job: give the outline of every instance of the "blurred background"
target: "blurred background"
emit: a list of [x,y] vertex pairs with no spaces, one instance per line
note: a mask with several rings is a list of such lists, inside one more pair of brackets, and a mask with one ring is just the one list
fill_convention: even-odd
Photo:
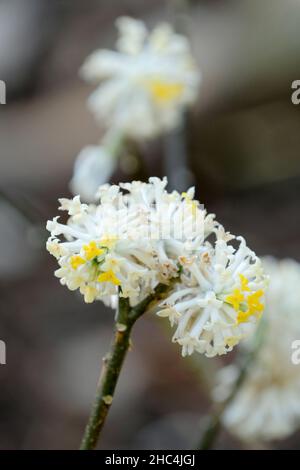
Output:
[[[57,264],[45,250],[45,222],[57,213],[57,198],[70,196],[68,187],[75,157],[84,145],[98,141],[101,131],[86,107],[86,99],[92,89],[78,78],[78,69],[87,55],[98,47],[114,48],[116,36],[114,20],[122,14],[144,19],[150,26],[161,20],[173,21],[175,8],[184,9],[182,2],[157,0],[23,0],[0,0],[0,78],[7,84],[7,105],[0,105],[0,338],[7,344],[7,365],[0,365],[0,449],[70,449],[78,447],[96,387],[102,357],[109,344],[113,320],[113,313],[98,303],[86,305],[80,296],[61,286],[53,274]],[[190,18],[180,17],[189,36],[202,74],[202,84],[196,111],[188,123],[186,135],[190,171],[183,177],[182,168],[173,163],[172,184],[180,186],[184,178],[196,186],[199,198],[227,229],[236,234],[242,234],[257,253],[300,259],[300,107],[291,103],[291,82],[300,78],[300,0],[194,0],[189,2]],[[210,406],[208,389],[212,371],[219,363],[219,359],[182,359],[179,347],[171,343],[171,332],[166,322],[145,316],[135,327],[133,342],[101,441],[100,448],[189,449],[197,442],[205,414]],[[147,145],[146,166],[149,175],[163,176],[168,166],[165,156],[166,142],[157,141]],[[217,449],[243,447],[223,430],[216,444]],[[298,434],[285,441],[270,444],[274,448],[297,448]],[[120,171],[113,175],[113,181],[127,180],[129,175]],[[234,357],[230,353],[225,361],[231,361]]]

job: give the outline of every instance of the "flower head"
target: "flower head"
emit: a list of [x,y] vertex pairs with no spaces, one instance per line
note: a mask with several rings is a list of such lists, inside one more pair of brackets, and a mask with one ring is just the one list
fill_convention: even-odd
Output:
[[[299,289],[300,277],[300,264],[292,260],[286,260],[278,261],[273,258],[265,258],[263,262],[264,268],[270,276],[270,285],[266,295],[266,306],[264,335],[262,343],[249,370],[246,378],[233,401],[227,408],[223,420],[227,428],[238,436],[247,441],[280,439],[286,437],[300,426],[300,407],[299,403],[300,385],[300,371],[299,366],[293,364],[291,358],[293,340],[300,340],[300,293]],[[238,374],[238,367],[231,365],[222,369],[219,374],[218,385],[215,390],[215,398],[219,400],[224,399],[231,389],[232,385]],[[244,345],[247,351],[253,346],[250,338]],[[256,306],[257,299],[253,301]]]
[[62,283],[72,290],[79,289],[87,303],[100,299],[113,306],[118,295],[128,298],[132,307],[152,292],[158,284],[169,284],[175,277],[178,281],[167,299],[160,305],[158,315],[168,317],[177,327],[173,339],[182,346],[183,354],[190,354],[195,350],[210,356],[226,353],[253,329],[263,310],[263,299],[266,280],[257,257],[246,245],[244,240],[238,236],[238,248],[232,247],[235,237],[225,232],[224,228],[214,220],[214,214],[208,214],[198,201],[194,200],[194,188],[183,194],[166,192],[167,179],[150,178],[148,183],[135,182],[116,185],[103,185],[98,192],[99,204],[82,205],[78,195],[71,200],[61,199],[60,209],[67,211],[70,216],[66,224],[60,223],[57,217],[47,223],[47,228],[51,233],[47,243],[47,250],[56,257],[60,267],[55,273]]
[[[47,223],[47,229],[52,233],[47,243],[47,248],[58,260],[60,267],[55,274],[71,289],[79,289],[87,302],[116,295],[119,289],[122,296],[129,298],[132,305],[141,300],[155,288],[158,283],[168,283],[170,279],[177,276],[180,263],[178,257],[188,252],[188,243],[192,242],[201,245],[206,237],[215,229],[216,223],[212,215],[207,215],[201,205],[197,206],[197,214],[193,215],[185,199],[178,192],[168,193],[165,189],[166,179],[151,178],[148,183],[137,182],[121,184],[118,186],[102,185],[98,192],[99,205],[92,205],[81,204],[79,195],[70,200],[60,199],[60,210],[68,211],[70,217],[65,225],[60,223],[57,217]],[[66,240],[60,240],[61,235]]]
[[124,134],[134,138],[149,138],[177,127],[180,122],[183,111],[196,100],[200,80],[200,76],[192,57],[188,40],[183,36],[176,34],[168,24],[161,24],[149,32],[142,21],[126,17],[120,17],[116,23],[119,33],[116,52],[107,50],[96,50],[85,62],[81,70],[81,74],[87,81],[102,82],[89,99],[89,106],[92,111],[101,122],[106,122],[109,127],[118,129]]
[[[169,317],[171,323],[177,326],[172,340],[181,344],[183,356],[191,354],[196,350],[210,357],[228,352],[243,338],[249,335],[254,329],[256,324],[262,313],[264,306],[263,300],[266,281],[259,258],[247,247],[243,237],[224,236],[224,232],[221,227],[216,232],[216,241],[212,243],[207,241],[201,246],[195,247],[193,255],[187,260],[182,260],[182,268],[181,283],[177,284],[176,289],[161,305],[158,315]],[[232,245],[233,240],[239,241],[239,246],[236,250]]]

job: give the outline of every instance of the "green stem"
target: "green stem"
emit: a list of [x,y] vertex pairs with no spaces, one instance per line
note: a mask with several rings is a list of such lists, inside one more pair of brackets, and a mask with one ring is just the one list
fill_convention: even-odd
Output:
[[96,396],[80,447],[81,450],[95,449],[100,434],[111,406],[116,386],[123,362],[130,345],[130,333],[134,322],[128,320],[129,304],[128,299],[120,299],[118,315],[113,340],[108,354],[104,357],[102,370],[97,389]]
[[211,449],[216,439],[221,428],[221,420],[224,412],[227,406],[231,403],[245,379],[250,362],[252,362],[252,355],[249,354],[246,362],[241,369],[239,375],[229,396],[215,411],[209,418],[208,422],[207,427],[202,437],[201,442],[199,448],[201,450],[207,450]]
[[104,357],[102,370],[98,385],[95,399],[80,447],[81,450],[86,450],[95,449],[102,429],[112,403],[116,386],[126,354],[130,346],[130,337],[133,325],[140,316],[151,306],[152,302],[156,302],[162,299],[169,291],[176,279],[168,285],[159,284],[154,291],[135,307],[130,307],[128,299],[119,298],[119,305],[114,334],[109,353]]
[[2,200],[10,206],[14,208],[27,222],[29,224],[36,224],[42,218],[44,218],[44,214],[42,214],[29,203],[24,196],[24,195],[19,198],[13,197],[11,196],[5,191],[0,188],[0,200]]
[[203,450],[207,450],[211,449],[215,441],[222,426],[221,421],[222,421],[222,417],[228,405],[233,401],[246,378],[249,368],[254,361],[257,354],[261,346],[263,339],[266,325],[264,319],[261,321],[256,333],[254,343],[251,350],[247,355],[240,369],[239,374],[228,397],[216,408],[214,413],[209,417],[207,426],[202,436],[198,449]]

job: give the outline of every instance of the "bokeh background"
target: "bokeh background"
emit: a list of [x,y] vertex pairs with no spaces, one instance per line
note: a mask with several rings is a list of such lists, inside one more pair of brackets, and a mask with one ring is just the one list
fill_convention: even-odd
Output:
[[[116,36],[113,20],[123,14],[145,19],[150,26],[160,20],[174,21],[174,8],[181,12],[185,9],[181,1],[134,0],[0,0],[0,79],[7,83],[7,105],[0,105],[0,338],[7,343],[7,365],[0,365],[0,449],[72,449],[78,446],[94,394],[102,358],[110,341],[113,313],[100,304],[85,305],[81,297],[62,287],[53,275],[56,264],[44,249],[46,220],[57,214],[57,197],[70,196],[68,187],[75,157],[84,145],[98,141],[101,131],[87,110],[85,102],[91,89],[78,78],[78,69],[87,55],[97,47],[113,47]],[[291,82],[300,78],[300,0],[195,0],[189,2],[191,13],[188,18],[181,14],[177,17],[189,36],[202,74],[202,85],[196,112],[188,121],[186,132],[189,173],[177,157],[178,136],[150,143],[145,150],[147,174],[161,176],[170,169],[171,185],[180,187],[187,180],[196,185],[198,195],[210,212],[216,212],[219,220],[233,233],[242,234],[257,253],[300,259],[300,108],[291,103]],[[100,448],[189,449],[197,442],[210,402],[208,393],[214,370],[221,362],[217,359],[181,359],[179,347],[171,343],[171,332],[167,323],[145,315],[136,325],[132,349],[127,358],[111,413],[102,437]],[[216,448],[235,448],[244,446],[223,430],[216,444]],[[298,448],[300,435],[295,435],[287,440],[270,444],[272,448]],[[125,168],[113,176],[114,182],[131,179]],[[225,361],[232,361],[233,355],[229,354]]]

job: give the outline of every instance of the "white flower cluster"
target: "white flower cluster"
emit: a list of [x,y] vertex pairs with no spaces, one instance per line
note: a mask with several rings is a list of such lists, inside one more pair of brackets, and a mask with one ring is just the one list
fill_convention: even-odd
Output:
[[199,73],[192,57],[189,43],[186,37],[175,33],[170,25],[165,23],[158,25],[150,34],[142,21],[126,17],[122,17],[115,21],[120,34],[117,44],[118,51],[98,50],[88,57],[81,70],[82,77],[89,81],[101,83],[95,92],[91,95],[88,103],[91,110],[102,123],[106,123],[109,128],[115,128],[127,135],[134,138],[149,138],[170,130],[177,126],[181,120],[183,112],[187,106],[195,102],[197,96],[200,78]]
[[[225,232],[223,227],[214,220],[214,215],[208,214],[194,197],[194,188],[183,194],[166,192],[167,179],[150,178],[149,183],[134,182],[117,185],[104,185],[97,191],[101,202],[97,205],[82,204],[78,195],[71,200],[61,199],[61,210],[67,210],[70,217],[66,225],[59,222],[58,217],[48,222],[47,229],[52,233],[47,243],[47,250],[56,257],[60,266],[55,275],[71,290],[79,289],[87,303],[99,299],[113,306],[118,295],[129,298],[132,307],[150,294],[159,283],[169,284],[172,279],[179,278],[170,295],[159,307],[158,315],[167,317],[178,326],[173,339],[182,346],[184,355],[197,351],[212,356],[225,353],[251,332],[263,309],[263,300],[266,281],[258,258],[246,245],[242,238],[237,237],[238,249],[232,247],[235,237]],[[61,241],[59,236],[64,236],[65,240]]]
[[189,43],[186,37],[175,33],[170,25],[165,23],[159,25],[149,32],[142,21],[126,17],[122,17],[115,21],[120,34],[117,43],[117,51],[97,50],[88,57],[82,67],[81,74],[84,79],[99,84],[98,88],[92,93],[88,101],[89,108],[100,122],[109,130],[100,144],[83,148],[76,160],[71,187],[73,194],[79,194],[87,201],[93,201],[95,187],[108,181],[116,168],[120,151],[120,145],[128,138],[138,141],[155,137],[180,126],[185,109],[196,101],[200,82],[200,75],[192,56]]
[[[273,258],[265,258],[262,263],[271,280],[266,297],[266,311],[265,315],[266,327],[262,344],[244,382],[233,401],[226,410],[223,420],[227,428],[245,441],[253,441],[279,439],[286,437],[300,427],[300,366],[292,363],[292,341],[300,339],[300,264],[292,260],[286,260],[278,261]],[[220,371],[218,385],[215,391],[215,398],[220,401],[228,394],[238,374],[238,370],[234,365],[226,367]],[[251,341],[243,344],[247,349],[251,348]]]
[[176,290],[164,303],[159,315],[169,317],[171,323],[177,325],[173,340],[182,345],[182,355],[191,354],[195,350],[205,354],[210,357],[230,351],[239,341],[253,332],[256,323],[264,309],[263,301],[267,280],[263,273],[260,260],[256,256],[246,245],[242,236],[235,239],[239,242],[239,246],[236,250],[228,242],[236,237],[230,236],[224,237],[224,232],[219,226],[214,243],[206,242],[201,246],[195,247],[195,255],[186,258],[180,257],[183,268],[181,282],[176,286]]

